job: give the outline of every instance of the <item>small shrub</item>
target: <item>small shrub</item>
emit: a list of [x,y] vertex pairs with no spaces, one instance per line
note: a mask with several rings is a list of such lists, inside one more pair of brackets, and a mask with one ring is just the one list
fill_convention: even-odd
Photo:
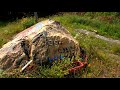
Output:
[[31,17],[32,18],[25,18],[21,19],[24,21],[21,22],[24,28],[27,28],[35,24],[35,19]]

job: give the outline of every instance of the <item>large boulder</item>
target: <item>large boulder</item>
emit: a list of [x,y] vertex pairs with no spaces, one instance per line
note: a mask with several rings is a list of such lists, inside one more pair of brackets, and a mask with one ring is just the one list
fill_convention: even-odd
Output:
[[76,58],[76,56],[80,55],[80,51],[79,44],[71,35],[63,26],[61,26],[59,22],[51,20],[46,20],[41,22],[40,22],[21,32],[14,37],[13,40],[4,45],[0,50],[0,68],[4,70],[9,70],[18,67],[23,67],[26,63],[32,59],[36,64],[38,64],[42,62],[51,62],[55,60],[60,60],[65,57],[72,59],[72,57]]

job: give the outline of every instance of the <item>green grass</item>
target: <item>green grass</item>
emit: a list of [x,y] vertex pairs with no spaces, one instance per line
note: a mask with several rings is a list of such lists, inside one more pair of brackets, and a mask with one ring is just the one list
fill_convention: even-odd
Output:
[[[118,44],[110,43],[100,39],[98,39],[92,36],[93,35],[89,36],[80,33],[76,39],[77,39],[80,44],[80,46],[86,50],[87,54],[89,57],[88,62],[91,64],[86,69],[81,72],[83,73],[78,73],[74,76],[76,77],[87,78],[111,77],[120,77],[120,45]],[[114,12],[79,12],[75,13],[71,12],[73,13],[63,13],[63,15],[60,14],[46,17],[44,18],[39,18],[39,21],[50,18],[54,20],[60,21],[63,26],[68,29],[73,37],[77,34],[79,34],[74,30],[77,29],[84,29],[92,31],[96,30],[98,34],[104,35],[104,36],[113,38],[118,39],[120,39],[120,16],[118,13]],[[0,74],[0,77],[15,78],[24,77],[24,78],[28,77],[35,78],[39,77],[40,78],[65,78],[64,74],[65,75],[68,74],[67,67],[65,71],[62,70],[62,67],[66,64],[70,64],[70,61],[67,59],[65,59],[60,63],[55,62],[50,68],[48,64],[45,68],[45,66],[39,66],[36,71],[30,72],[31,73],[26,73],[16,74],[16,72],[18,72],[18,70],[13,71],[15,74],[12,75],[8,74]],[[0,42],[0,47],[11,39],[12,37],[13,36],[26,28],[34,24],[35,24],[34,19],[33,17],[26,17],[28,18],[23,18],[19,20],[17,20],[11,23],[11,22],[7,24],[2,24],[0,27],[0,37],[1,35]]]
[[28,18],[23,18],[19,20],[17,20],[13,22],[11,22],[5,23],[5,26],[2,22],[2,25],[0,27],[0,47],[2,47],[2,45],[3,45],[8,42],[8,41],[12,39],[13,35],[15,35],[20,32],[29,27],[30,27],[30,26],[35,24],[35,19],[32,17],[26,17]]
[[[98,33],[102,35],[106,35],[105,36],[117,39],[120,39],[120,18],[119,18],[115,16],[116,14],[114,16],[114,13],[105,13],[101,14],[98,16],[97,17],[96,14],[97,13],[92,13],[92,15],[90,13],[86,13],[85,15],[73,14],[66,13],[61,16],[57,16],[57,15],[52,17],[52,19],[59,21],[66,27],[69,29],[73,30],[76,29],[85,29],[93,31],[96,30],[97,32]],[[103,16],[105,15],[110,15],[108,16]],[[94,17],[91,16],[94,15],[95,15]],[[110,17],[110,21],[109,19]]]
[[[64,68],[66,66],[64,65],[69,65],[71,63],[69,59],[66,58],[61,61],[63,62],[56,61],[52,62],[52,66],[50,65],[37,66],[35,69],[36,70],[31,70],[28,72],[25,71],[21,73],[19,73],[20,69],[15,69],[10,72],[5,72],[1,71],[0,76],[0,78],[4,78],[2,77],[7,78],[27,78],[25,77],[32,78],[64,78],[64,76],[68,74],[68,69],[67,71],[68,67]],[[71,67],[70,65],[69,67]]]
[[85,51],[86,49],[88,56],[89,54],[89,63],[91,64],[90,69],[87,73],[88,74],[84,74],[81,76],[86,77],[95,77],[93,78],[102,77],[120,77],[120,70],[119,72],[120,64],[120,45],[109,43],[105,41],[95,38],[91,36],[87,36],[83,34],[79,34],[79,37],[78,35],[77,39],[79,42],[81,46],[81,47],[85,48]]

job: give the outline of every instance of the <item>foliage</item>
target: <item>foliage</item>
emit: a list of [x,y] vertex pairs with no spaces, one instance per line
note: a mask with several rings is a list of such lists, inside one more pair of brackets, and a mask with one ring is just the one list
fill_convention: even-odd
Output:
[[[89,57],[88,61],[89,63],[88,67],[80,73],[76,74],[75,77],[80,78],[80,77],[85,78],[96,78],[103,77],[101,78],[108,77],[120,77],[120,45],[115,43],[110,43],[96,38],[92,36],[90,36],[76,32],[75,29],[84,29],[92,31],[96,31],[96,33],[103,35],[107,37],[115,38],[116,39],[120,39],[120,16],[118,12],[72,12],[68,13],[64,12],[64,13],[56,15],[50,16],[43,18],[39,18],[39,21],[49,18],[55,20],[60,21],[62,25],[68,29],[72,35],[72,36],[76,36],[77,33],[78,35],[76,39],[80,44],[80,46],[86,50],[87,54]],[[65,78],[68,73],[67,68],[68,70],[68,66],[64,72],[62,68],[63,67],[67,64],[67,65],[71,63],[70,62],[69,59],[62,59],[64,60],[60,63],[54,62],[52,66],[50,67],[49,65],[45,66],[39,66],[36,71],[34,71],[29,73],[23,72],[25,73],[16,73],[19,71],[17,70],[12,71],[16,74],[10,74],[12,73],[6,74],[2,72],[0,75],[0,77],[5,78],[3,77],[10,78],[22,78],[20,77],[27,78]],[[0,29],[0,37],[1,35],[0,42],[0,47],[11,39],[12,36],[15,35],[21,31],[34,24],[35,24],[34,19],[33,17],[28,17],[5,24],[1,24]]]

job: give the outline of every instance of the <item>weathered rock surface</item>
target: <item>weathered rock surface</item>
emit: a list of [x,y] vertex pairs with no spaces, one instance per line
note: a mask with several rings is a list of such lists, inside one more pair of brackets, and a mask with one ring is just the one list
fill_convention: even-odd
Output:
[[65,28],[61,26],[59,22],[54,21],[50,20],[46,20],[41,22],[40,22],[35,25],[34,25],[18,34],[13,38],[13,40],[4,45],[0,50],[0,68],[4,70],[7,70],[19,67],[23,67],[28,61],[32,59],[35,63],[48,62],[52,62],[52,61],[61,59],[65,57],[72,58],[73,56],[75,57],[79,55],[80,55],[80,51],[79,44],[70,34]]

